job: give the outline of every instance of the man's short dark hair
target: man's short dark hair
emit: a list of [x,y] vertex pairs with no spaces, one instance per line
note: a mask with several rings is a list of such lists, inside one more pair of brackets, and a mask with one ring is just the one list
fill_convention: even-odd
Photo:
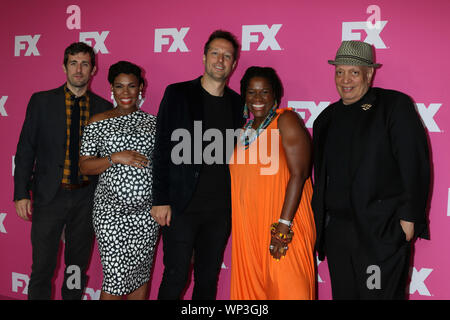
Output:
[[120,74],[131,74],[135,75],[139,82],[139,85],[144,83],[144,79],[142,76],[142,72],[140,67],[130,62],[126,61],[120,61],[110,66],[108,74],[108,80],[110,84],[113,84],[116,77]]
[[75,42],[70,45],[65,49],[64,56],[64,66],[67,66],[69,55],[75,55],[79,53],[87,53],[90,55],[92,68],[94,68],[96,64],[95,57],[95,53],[92,47],[82,42]]
[[239,43],[236,38],[233,34],[227,31],[221,30],[215,30],[210,36],[207,42],[205,43],[204,48],[204,55],[207,55],[208,49],[209,51],[209,46],[212,41],[219,38],[224,39],[228,41],[233,45],[234,51],[234,61],[236,61],[238,57],[239,53],[240,46]]
[[275,99],[279,106],[284,90],[281,81],[276,72],[272,67],[268,67],[250,66],[246,71],[243,77],[240,82],[240,89],[241,97],[245,103],[245,99],[246,93],[249,83],[252,78],[258,77],[266,79],[270,83]]

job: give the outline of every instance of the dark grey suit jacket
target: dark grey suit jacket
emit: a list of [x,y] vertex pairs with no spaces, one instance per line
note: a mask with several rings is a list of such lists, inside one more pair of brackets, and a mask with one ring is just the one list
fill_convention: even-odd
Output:
[[[29,199],[32,191],[34,206],[40,206],[49,203],[55,196],[62,180],[66,149],[67,130],[66,125],[66,115],[64,85],[56,89],[34,93],[29,101],[16,152],[15,159],[14,182],[14,200]],[[104,99],[88,91],[90,106],[90,116],[112,108],[112,104]],[[96,176],[89,178],[96,182]]]
[[[362,121],[354,124],[355,133],[353,141],[349,141],[352,145],[351,164],[350,162],[352,184],[351,193],[351,201],[359,233],[361,239],[378,259],[382,260],[393,254],[406,237],[399,223],[400,219],[415,222],[415,235],[428,239],[429,233],[426,211],[430,186],[430,161],[426,133],[412,101],[407,95],[396,91],[377,88],[371,88],[360,103],[370,104],[371,108],[365,112]],[[327,175],[325,161],[327,154],[326,142],[328,130],[338,103],[334,103],[326,108],[314,122],[313,133],[314,163],[314,190],[312,203],[317,231],[316,247],[321,261],[324,257],[323,235],[326,222],[325,198]]]

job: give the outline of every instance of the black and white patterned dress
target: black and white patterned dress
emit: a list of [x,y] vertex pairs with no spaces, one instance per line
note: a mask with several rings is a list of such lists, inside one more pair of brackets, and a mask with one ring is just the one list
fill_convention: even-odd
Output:
[[[152,176],[152,164],[144,168],[140,168],[119,164],[114,164],[100,175],[94,198],[93,223],[103,268],[103,279],[102,290],[107,293],[115,295],[126,295],[137,289],[149,280],[155,247],[159,230],[159,224],[150,216],[151,202]],[[126,150],[134,150],[151,159],[154,144],[156,117],[141,110],[138,110],[130,114],[123,116],[101,120],[90,124],[85,127],[82,141],[80,154],[87,156],[104,156]]]

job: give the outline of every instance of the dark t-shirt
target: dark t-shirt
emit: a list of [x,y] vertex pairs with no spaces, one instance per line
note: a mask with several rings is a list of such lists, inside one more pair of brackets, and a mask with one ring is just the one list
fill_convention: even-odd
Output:
[[341,101],[337,106],[329,130],[326,145],[327,184],[325,196],[326,206],[328,211],[332,215],[349,218],[352,218],[351,191],[351,186],[352,180],[351,173],[352,143],[354,135],[354,128],[365,111],[361,107],[363,98],[356,103],[349,105],[344,105]]
[[[232,107],[229,99],[225,96],[219,97],[211,95],[202,88],[203,110],[202,137],[208,129],[212,136],[211,141],[202,141],[203,148],[202,167],[192,199],[188,206],[187,211],[201,212],[208,211],[229,211],[231,204],[229,177],[227,162],[231,155],[226,153],[226,129],[233,129],[232,111]],[[220,138],[216,137],[220,130]]]

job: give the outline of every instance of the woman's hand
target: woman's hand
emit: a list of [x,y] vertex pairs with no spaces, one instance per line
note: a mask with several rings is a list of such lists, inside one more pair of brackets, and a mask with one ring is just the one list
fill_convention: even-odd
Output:
[[[274,238],[271,233],[271,242],[269,247],[269,251],[272,257],[277,260],[277,261],[285,256],[287,252],[287,247],[289,246],[285,244],[281,241],[275,238]],[[288,226],[284,224],[280,223],[279,222],[275,229],[275,233],[277,234],[281,233],[286,235],[290,233],[290,230]]]
[[123,151],[111,154],[111,159],[114,164],[118,164],[118,163],[135,167],[139,168],[143,168],[149,165],[150,164],[150,160],[148,158],[136,151],[130,150],[127,150]]

